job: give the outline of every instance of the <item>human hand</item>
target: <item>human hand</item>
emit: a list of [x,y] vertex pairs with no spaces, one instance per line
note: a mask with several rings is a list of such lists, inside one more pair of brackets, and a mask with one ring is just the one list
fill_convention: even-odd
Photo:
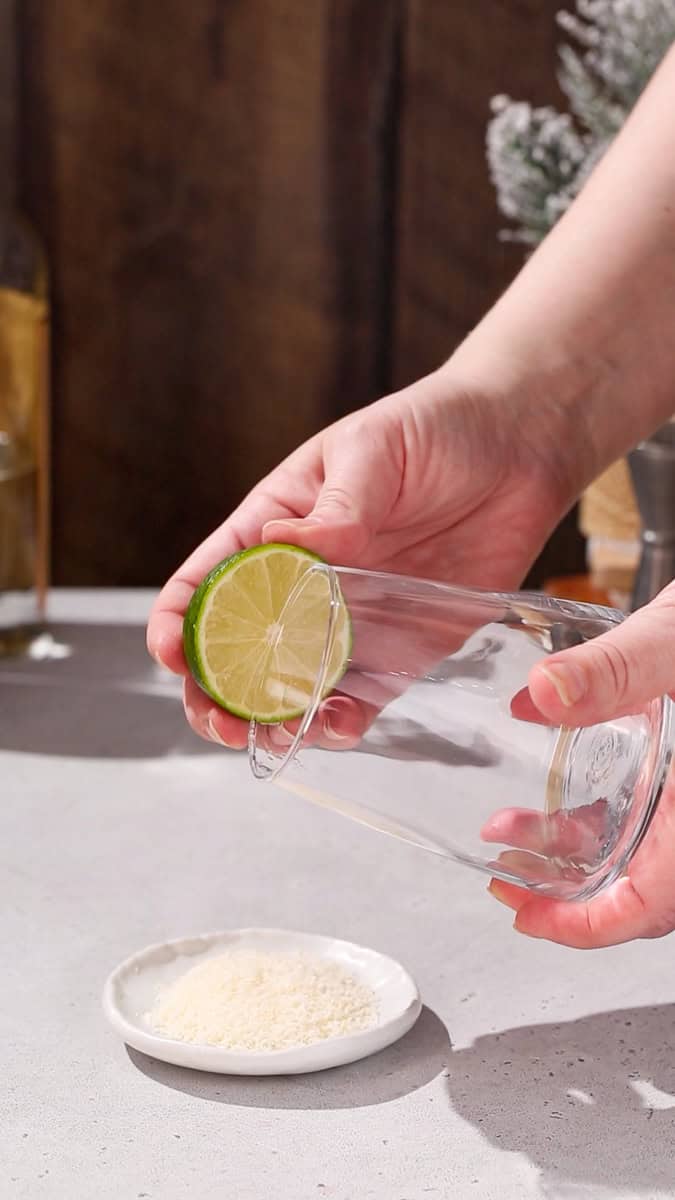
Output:
[[[575,482],[569,478],[550,411],[547,422],[516,388],[500,394],[478,381],[483,377],[507,379],[506,364],[484,364],[482,373],[456,356],[444,367],[410,387],[332,425],[303,445],[253,489],[237,510],[190,557],[166,584],[152,610],[148,631],[148,649],[158,661],[185,678],[185,709],[191,725],[198,734],[237,748],[246,745],[246,725],[213,704],[189,676],[182,648],[182,619],[194,589],[213,565],[236,550],[261,542],[293,542],[318,553],[331,562],[503,589],[515,587],[574,495]],[[323,715],[326,738],[333,743],[349,734],[350,707],[329,701]]]
[[[648,701],[672,693],[675,688],[675,583],[670,585],[650,604],[607,633],[580,646],[552,656],[534,668],[529,679],[529,694],[536,711],[552,724],[575,727],[595,724],[639,712]],[[522,933],[578,948],[598,948],[634,939],[661,936],[675,929],[675,777],[671,771],[649,829],[623,877],[589,902],[568,902],[541,897],[495,878],[488,888],[494,897],[516,911],[514,927]],[[508,810],[500,815],[499,840],[508,840]],[[522,825],[522,813],[515,817],[521,824],[517,845],[530,835]]]

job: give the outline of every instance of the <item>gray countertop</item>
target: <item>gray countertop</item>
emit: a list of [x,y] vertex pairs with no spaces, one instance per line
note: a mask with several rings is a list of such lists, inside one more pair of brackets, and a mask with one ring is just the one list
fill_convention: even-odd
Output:
[[[487,896],[483,877],[377,834],[250,779],[244,757],[199,743],[182,721],[178,686],[145,656],[143,622],[151,598],[148,593],[56,592],[51,603],[55,635],[74,652],[62,661],[0,664],[0,770],[3,831],[0,848],[3,966],[0,1008],[0,1197],[117,1200],[354,1200],[640,1198],[675,1197],[675,959],[673,939],[589,953],[572,952],[513,934],[509,913]],[[245,925],[271,925],[330,933],[378,948],[402,961],[418,980],[426,1006],[419,1023],[399,1044],[362,1063],[307,1077],[243,1080],[179,1070],[127,1050],[103,1021],[99,999],[104,978],[119,960],[151,942],[207,930]]]

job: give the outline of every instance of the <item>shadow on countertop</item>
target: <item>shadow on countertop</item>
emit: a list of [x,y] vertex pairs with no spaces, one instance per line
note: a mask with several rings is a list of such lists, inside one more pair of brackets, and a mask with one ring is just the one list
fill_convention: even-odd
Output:
[[204,1101],[264,1109],[319,1110],[351,1109],[393,1101],[422,1087],[436,1077],[449,1063],[452,1051],[447,1029],[435,1013],[425,1006],[414,1028],[398,1042],[374,1056],[349,1065],[304,1075],[255,1077],[218,1075],[171,1066],[127,1047],[128,1056],[137,1069],[156,1082]]
[[479,1038],[470,1048],[452,1051],[447,1080],[452,1108],[500,1150],[524,1154],[542,1173],[542,1195],[557,1200],[617,1200],[622,1196],[655,1200],[656,1194],[675,1196],[675,1004],[619,1010],[567,1022],[511,1029]]
[[552,1200],[650,1200],[675,1194],[675,1004],[604,1012],[568,1022],[510,1029],[481,1037],[470,1048],[453,1050],[445,1024],[426,1006],[416,1026],[399,1043],[362,1062],[310,1075],[256,1078],[215,1075],[170,1066],[126,1047],[135,1068],[157,1083],[207,1102],[264,1109],[333,1110],[377,1105],[409,1095],[443,1073],[451,1108],[499,1150],[524,1155],[541,1173],[541,1195]]
[[199,739],[186,724],[181,702],[182,682],[154,664],[146,652],[144,624],[51,624],[48,631],[65,656],[33,660],[22,657],[0,659],[0,750],[70,757],[105,758],[155,758],[169,753],[189,755],[222,752]]

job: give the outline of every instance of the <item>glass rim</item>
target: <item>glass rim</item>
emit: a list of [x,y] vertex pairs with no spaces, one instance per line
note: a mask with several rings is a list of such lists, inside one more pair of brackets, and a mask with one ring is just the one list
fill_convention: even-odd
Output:
[[319,560],[311,564],[295,583],[284,604],[279,619],[279,624],[283,623],[284,614],[301,593],[311,575],[319,572],[327,577],[329,588],[329,608],[321,660],[315,679],[310,703],[300,719],[300,723],[291,743],[275,767],[267,767],[260,763],[257,757],[257,731],[261,724],[254,717],[249,721],[247,748],[249,765],[255,778],[273,782],[295,757],[322,701],[331,653],[333,648],[340,605],[344,604],[339,585],[336,568]]

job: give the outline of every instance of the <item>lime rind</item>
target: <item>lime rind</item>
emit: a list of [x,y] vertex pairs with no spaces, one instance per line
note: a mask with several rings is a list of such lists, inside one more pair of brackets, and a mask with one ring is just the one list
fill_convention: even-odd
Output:
[[[225,577],[229,579],[232,590],[229,599],[236,595],[236,580],[231,577],[246,561],[255,568],[255,557],[269,557],[280,552],[311,563],[324,563],[320,556],[303,548],[280,543],[272,543],[238,551],[213,567],[194,592],[184,618],[183,639],[187,664],[198,685],[223,709],[244,720],[254,719],[262,724],[272,724],[301,717],[309,709],[314,688],[312,677],[305,674],[300,678],[307,686],[297,707],[289,706],[288,677],[278,668],[279,656],[282,652],[287,667],[297,650],[299,667],[303,667],[302,653],[307,640],[301,635],[291,633],[286,643],[282,639],[279,650],[269,647],[260,637],[261,624],[266,620],[274,621],[286,607],[292,593],[304,574],[299,568],[291,580],[292,586],[289,590],[267,571],[262,575],[267,591],[266,598],[257,597],[262,607],[257,607],[247,587],[241,594],[242,604],[249,609],[252,604],[259,621],[250,613],[223,611],[219,616],[226,626],[236,631],[231,640],[238,646],[250,645],[250,649],[237,658],[237,671],[245,676],[247,672],[246,662],[250,660],[251,688],[244,690],[243,699],[225,695],[212,682],[214,673],[207,660],[204,640],[208,640],[212,659],[218,647],[229,648],[227,636],[214,637],[208,629],[210,622],[220,635],[218,615],[212,616],[214,607],[218,602]],[[340,594],[341,627],[338,632],[338,641],[331,649],[330,674],[322,691],[322,698],[333,690],[346,670],[352,649],[352,626],[348,611]],[[265,676],[271,659],[275,654],[279,681],[285,704],[273,711],[269,708],[256,710],[255,700],[260,699],[259,688],[251,706],[246,704],[246,695],[256,690],[255,681]],[[249,638],[241,637],[241,625],[248,625],[252,631]]]

